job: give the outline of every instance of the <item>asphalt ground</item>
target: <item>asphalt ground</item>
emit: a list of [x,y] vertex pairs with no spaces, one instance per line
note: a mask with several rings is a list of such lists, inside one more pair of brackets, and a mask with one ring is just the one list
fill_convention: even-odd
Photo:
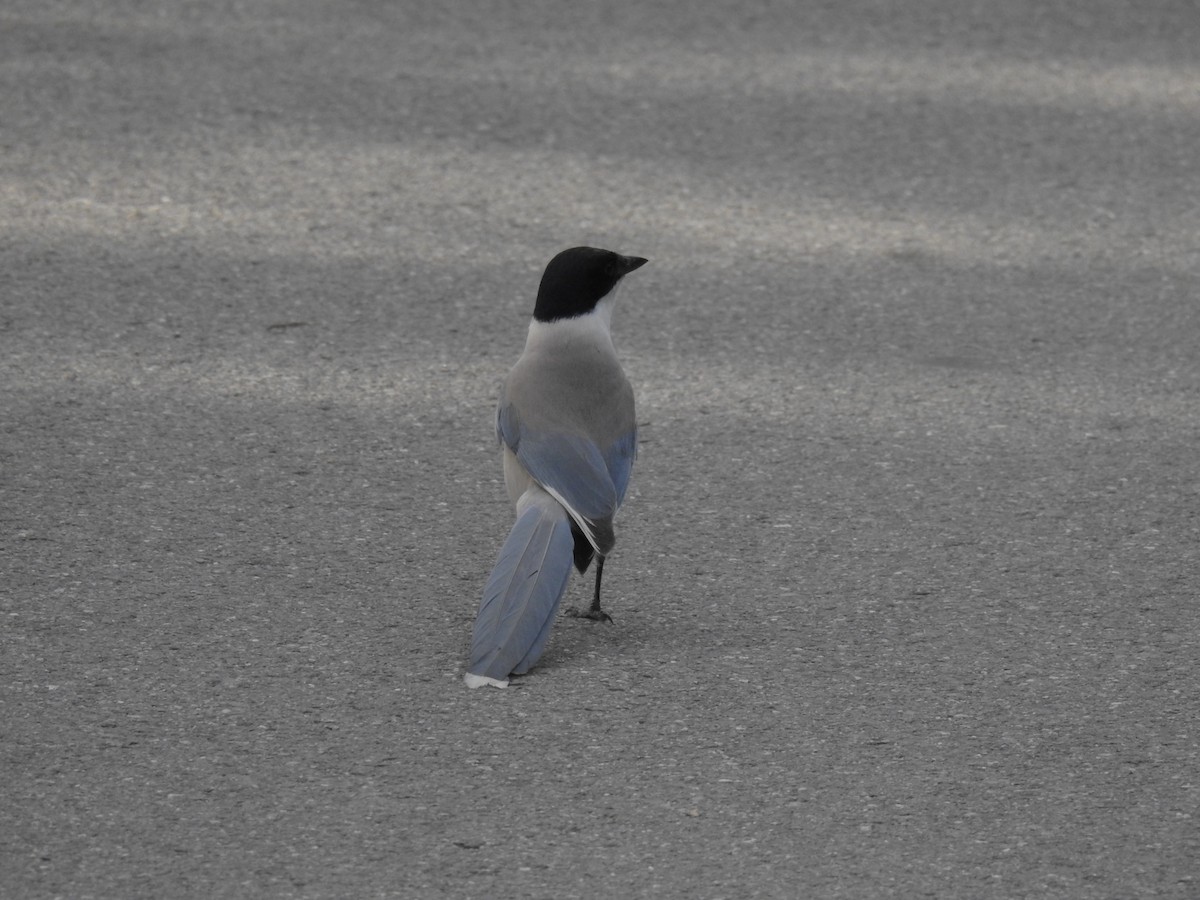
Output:
[[[420,897],[1194,898],[1200,895],[1200,625],[1200,11],[1189,1],[730,3],[31,2],[8,0],[0,10],[0,888],[4,898]],[[491,430],[497,383],[519,352],[541,267],[557,250],[582,242],[651,258],[623,287],[613,333],[637,392],[643,444],[605,578],[611,625],[562,618],[540,667],[505,691],[466,691],[460,680],[478,595],[511,519]],[[573,582],[568,603],[586,603],[589,583]]]

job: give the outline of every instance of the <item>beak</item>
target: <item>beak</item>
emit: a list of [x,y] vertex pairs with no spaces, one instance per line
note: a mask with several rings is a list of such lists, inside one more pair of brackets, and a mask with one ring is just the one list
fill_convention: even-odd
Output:
[[647,258],[628,256],[620,256],[620,264],[622,276],[627,274],[639,268],[648,262]]

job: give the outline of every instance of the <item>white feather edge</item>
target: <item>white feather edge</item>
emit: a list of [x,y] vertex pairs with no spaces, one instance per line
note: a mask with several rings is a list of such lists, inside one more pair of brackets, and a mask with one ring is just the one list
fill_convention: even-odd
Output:
[[585,536],[598,554],[600,553],[591,522],[580,514],[576,512],[559,492],[553,488],[538,482],[538,486],[547,492],[562,506],[583,532]]
[[487,676],[470,673],[464,673],[463,680],[468,688],[473,689],[485,686],[490,686],[498,688],[507,688],[510,682],[506,679],[495,679]]

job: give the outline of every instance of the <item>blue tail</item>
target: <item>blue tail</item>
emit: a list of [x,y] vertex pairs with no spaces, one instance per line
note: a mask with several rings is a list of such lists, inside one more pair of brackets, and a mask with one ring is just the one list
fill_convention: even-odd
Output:
[[468,674],[493,679],[503,685],[510,674],[524,674],[536,663],[547,643],[557,609],[564,592],[573,563],[573,539],[569,517],[564,508],[548,494],[539,491],[524,496],[518,510],[518,518],[503,546],[485,589],[473,631]]

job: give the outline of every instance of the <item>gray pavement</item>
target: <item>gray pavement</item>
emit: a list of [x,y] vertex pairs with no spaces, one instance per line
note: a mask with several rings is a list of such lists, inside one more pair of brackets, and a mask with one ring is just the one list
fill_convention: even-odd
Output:
[[[1200,675],[1196,603],[1200,590],[1200,13],[1193,2],[637,3],[8,2],[0,8],[0,888],[3,898],[418,897],[1190,898],[1200,896]],[[555,251],[582,242],[652,258],[623,291],[613,331],[637,390],[644,442],[605,580],[613,626],[562,618],[542,665],[507,691],[468,692],[459,681],[479,592],[510,520],[490,431],[497,382],[519,352],[540,269]]]

